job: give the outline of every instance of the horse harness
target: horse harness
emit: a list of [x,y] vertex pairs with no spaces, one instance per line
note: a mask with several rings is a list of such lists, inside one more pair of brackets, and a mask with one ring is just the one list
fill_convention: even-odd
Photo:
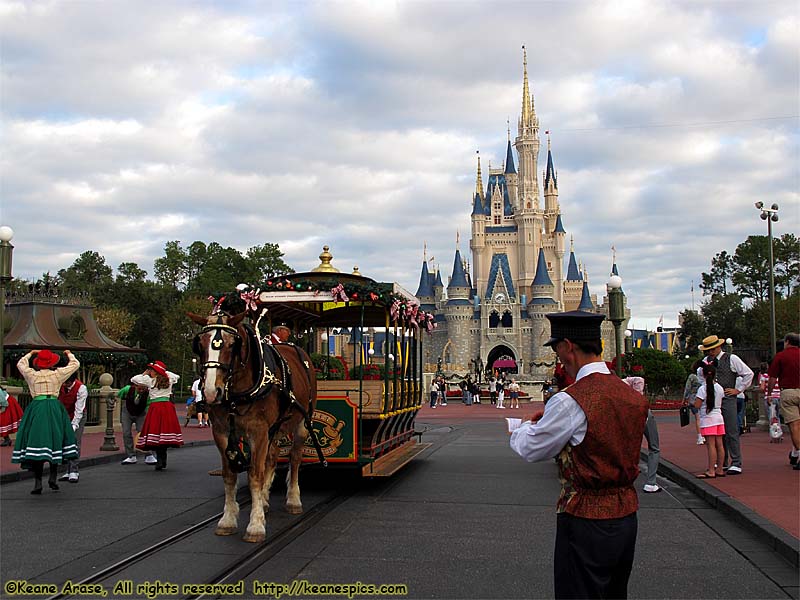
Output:
[[[223,313],[218,313],[218,322],[203,327],[198,335],[194,337],[193,346],[195,354],[202,356],[199,339],[202,334],[210,332],[215,333],[210,344],[213,349],[220,350],[224,344],[222,333],[226,332],[233,335],[235,340],[229,364],[216,361],[207,361],[200,365],[203,381],[207,369],[212,368],[222,369],[225,373],[223,391],[221,401],[228,411],[229,419],[229,443],[226,452],[231,468],[238,473],[248,469],[250,456],[249,445],[240,435],[237,441],[234,422],[236,416],[243,416],[251,408],[253,403],[267,395],[277,386],[279,402],[279,417],[271,426],[268,433],[270,443],[274,442],[275,436],[281,425],[290,419],[292,409],[297,409],[303,417],[306,428],[313,442],[319,461],[324,466],[328,466],[312,423],[313,407],[308,411],[297,401],[292,389],[292,372],[288,363],[272,344],[262,343],[257,336],[253,327],[247,324],[243,325],[250,347],[256,347],[258,352],[248,352],[253,372],[259,374],[250,389],[242,392],[236,392],[229,389],[230,381],[243,340],[241,335],[235,327],[222,323]],[[310,385],[311,375],[308,363],[303,358],[297,345],[282,343],[295,349],[300,360],[306,366],[305,373]],[[245,406],[244,413],[240,412],[240,406]]]

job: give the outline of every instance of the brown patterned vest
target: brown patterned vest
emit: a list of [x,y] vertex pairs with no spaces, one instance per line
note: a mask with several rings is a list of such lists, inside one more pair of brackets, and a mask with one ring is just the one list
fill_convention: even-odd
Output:
[[564,390],[573,397],[586,415],[587,429],[583,442],[576,446],[567,445],[558,457],[562,489],[556,510],[587,519],[607,519],[624,517],[638,510],[638,497],[633,484],[639,472],[638,466],[641,446],[648,410],[648,401],[613,374],[591,373]]

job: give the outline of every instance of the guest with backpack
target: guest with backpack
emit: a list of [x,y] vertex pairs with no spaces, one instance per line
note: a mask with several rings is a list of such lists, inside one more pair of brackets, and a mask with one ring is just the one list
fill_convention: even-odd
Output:
[[[144,422],[147,407],[148,393],[147,388],[139,388],[132,383],[123,387],[117,394],[122,403],[120,409],[120,420],[126,457],[121,461],[122,465],[136,464],[138,461],[134,446],[133,426],[135,425],[137,432],[141,434]],[[149,452],[145,459],[145,464],[155,465],[157,460],[154,452]]]

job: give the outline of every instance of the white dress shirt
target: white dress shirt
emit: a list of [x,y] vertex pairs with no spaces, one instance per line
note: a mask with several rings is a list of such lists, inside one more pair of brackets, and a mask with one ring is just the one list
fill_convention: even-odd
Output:
[[[86,403],[88,396],[88,388],[82,383],[77,392],[76,401],[74,408],[74,415],[71,423],[73,430],[77,431],[85,412]],[[68,391],[72,389],[72,386],[77,385],[77,380],[70,387]]]
[[[555,458],[567,444],[577,447],[583,440],[587,430],[587,422],[585,414],[575,399],[563,390],[552,396],[546,404],[543,417],[536,423],[527,420],[511,434],[510,447],[529,463]],[[604,361],[597,361],[585,365],[577,372],[576,381],[593,373],[611,374]]]
[[[730,360],[731,370],[738,375],[735,384],[735,388],[739,392],[738,397],[744,397],[744,391],[751,386],[754,375],[753,371],[735,354],[730,354]],[[705,381],[701,367],[697,369],[697,374],[702,383]],[[721,351],[715,358],[719,360],[725,352]],[[708,356],[702,360],[709,363]]]

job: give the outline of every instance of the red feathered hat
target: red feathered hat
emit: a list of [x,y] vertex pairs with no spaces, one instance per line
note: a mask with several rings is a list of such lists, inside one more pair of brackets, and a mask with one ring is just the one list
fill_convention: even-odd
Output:
[[33,361],[34,366],[40,369],[50,369],[58,363],[60,359],[60,355],[47,349],[39,351]]
[[159,374],[165,377],[168,377],[167,369],[165,364],[161,361],[154,361],[153,363],[149,363],[147,366],[154,371]]

